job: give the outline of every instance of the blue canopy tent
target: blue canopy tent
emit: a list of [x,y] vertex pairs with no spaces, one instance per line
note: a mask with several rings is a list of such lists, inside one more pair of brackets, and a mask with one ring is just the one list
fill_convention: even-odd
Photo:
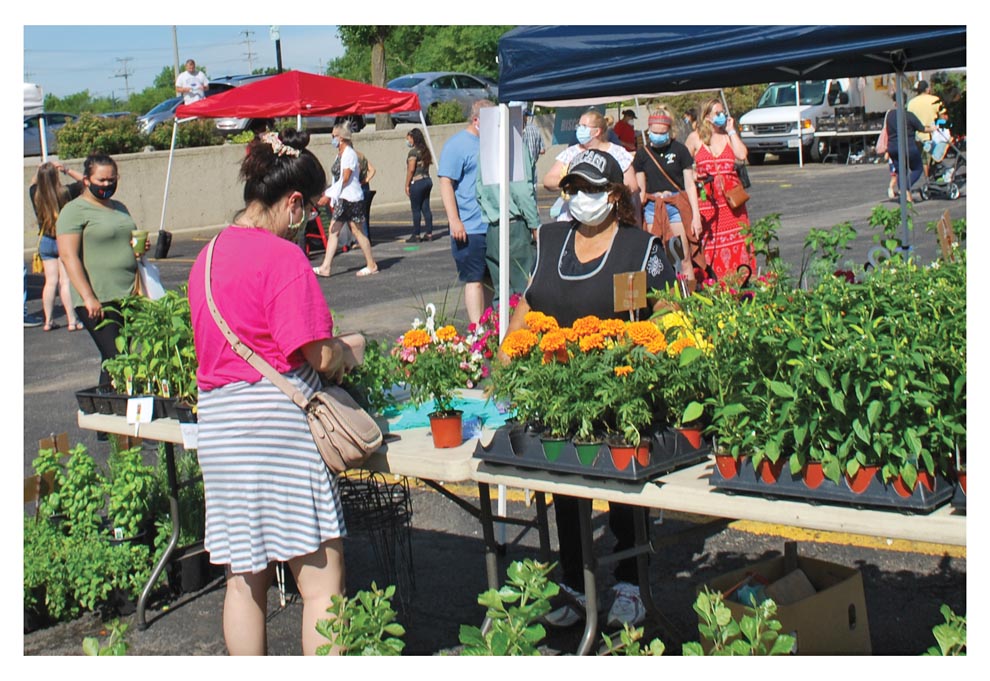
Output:
[[[499,101],[557,101],[584,97],[631,96],[642,93],[718,88],[780,80],[878,75],[893,72],[898,74],[897,104],[903,112],[904,72],[966,66],[966,26],[770,26],[752,25],[748,26],[543,26],[521,27],[505,33],[499,40]],[[907,139],[905,116],[898,116],[899,180],[906,184]],[[902,227],[908,244],[906,190],[901,186]],[[507,257],[507,242],[500,257]]]

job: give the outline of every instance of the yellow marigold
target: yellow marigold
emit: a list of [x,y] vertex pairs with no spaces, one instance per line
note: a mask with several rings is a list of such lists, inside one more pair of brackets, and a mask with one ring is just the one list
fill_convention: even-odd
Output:
[[690,328],[690,323],[686,316],[681,311],[675,311],[665,314],[661,319],[664,330],[668,330],[674,327],[678,326],[686,328]]
[[657,338],[646,345],[645,347],[647,351],[653,354],[660,354],[667,350],[668,344],[666,339],[663,334],[659,334]]
[[606,337],[619,337],[623,335],[625,331],[625,322],[618,319],[607,319],[601,321],[600,333]]
[[599,332],[588,335],[579,338],[579,346],[581,351],[586,353],[597,349],[599,350],[604,348],[605,338]]
[[431,340],[429,333],[424,329],[410,329],[403,337],[403,346],[406,348],[419,348],[430,344]]
[[526,355],[536,344],[538,339],[535,334],[527,329],[519,329],[507,335],[503,342],[502,347],[503,351],[511,358],[516,358]]
[[672,343],[669,344],[667,348],[667,353],[672,357],[679,356],[685,347],[693,347],[696,345],[694,339],[690,336],[686,335],[679,338]]
[[644,346],[648,345],[662,335],[660,331],[655,324],[649,321],[642,321],[638,322],[631,322],[626,325],[626,332],[629,337],[635,344]]
[[597,316],[589,315],[575,320],[572,327],[579,337],[592,335],[600,332],[602,321]]
[[525,315],[524,320],[527,327],[535,333],[544,333],[560,328],[556,319],[541,312],[535,311],[530,311]]
[[614,374],[619,377],[623,377],[633,372],[633,367],[627,365],[625,366],[614,367]]
[[556,329],[547,332],[539,342],[540,350],[546,353],[554,353],[561,349],[566,348],[566,335],[561,329]]
[[448,341],[454,339],[457,335],[455,327],[451,325],[446,325],[436,331],[436,336],[439,341]]

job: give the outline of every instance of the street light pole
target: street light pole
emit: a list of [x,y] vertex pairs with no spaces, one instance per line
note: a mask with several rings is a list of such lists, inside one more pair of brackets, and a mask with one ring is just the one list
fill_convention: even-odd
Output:
[[277,73],[281,74],[283,70],[281,52],[279,26],[270,26],[270,38],[275,42],[277,69]]

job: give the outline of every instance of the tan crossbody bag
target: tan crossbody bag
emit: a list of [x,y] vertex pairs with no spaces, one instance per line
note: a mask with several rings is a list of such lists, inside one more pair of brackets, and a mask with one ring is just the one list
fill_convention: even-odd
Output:
[[383,435],[378,425],[370,415],[360,407],[344,389],[336,386],[328,386],[317,391],[308,399],[272,366],[243,343],[230,328],[218,310],[212,295],[211,282],[211,269],[213,252],[217,237],[213,238],[208,248],[205,269],[205,289],[207,304],[216,323],[236,354],[246,361],[281,390],[305,413],[316,447],[330,471],[339,474],[351,468],[361,467],[383,442]]

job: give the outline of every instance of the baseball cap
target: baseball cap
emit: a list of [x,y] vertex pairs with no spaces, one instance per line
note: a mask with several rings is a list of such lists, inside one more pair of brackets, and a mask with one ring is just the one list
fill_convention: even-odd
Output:
[[922,92],[929,88],[929,83],[924,80],[920,80],[916,83],[915,88],[915,92]]
[[635,113],[632,109],[627,109],[622,112],[623,117],[628,115],[635,119],[636,118],[637,118]]
[[603,187],[610,183],[623,183],[623,173],[616,159],[609,154],[592,149],[583,151],[573,159],[568,173],[562,177],[558,186],[564,186],[570,179],[581,178],[596,186]]

